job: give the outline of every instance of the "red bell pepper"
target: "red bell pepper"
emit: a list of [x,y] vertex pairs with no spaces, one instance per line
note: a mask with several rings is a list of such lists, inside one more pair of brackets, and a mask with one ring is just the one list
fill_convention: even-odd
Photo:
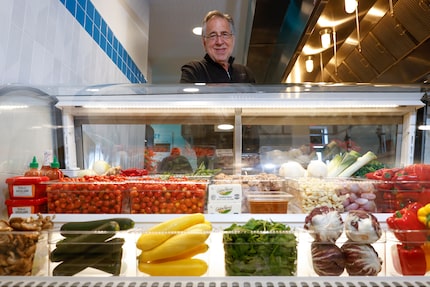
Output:
[[414,246],[398,244],[397,246],[397,250],[401,268],[402,275],[424,275],[427,269],[426,266],[426,259],[425,254],[423,250],[420,246]]
[[393,230],[393,232],[397,239],[401,241],[406,243],[417,244],[422,244],[426,239],[425,225],[421,223],[418,219],[417,214],[418,209],[422,207],[423,205],[417,202],[415,202],[403,208],[394,212],[392,216],[388,217],[386,220],[388,227]]
[[367,179],[372,179],[376,180],[383,181],[383,183],[378,183],[378,188],[381,189],[386,190],[390,190],[394,187],[392,181],[396,173],[400,170],[402,169],[398,168],[383,168],[372,172],[368,173],[365,175]]
[[428,164],[413,164],[405,167],[404,170],[406,174],[413,175],[417,176],[418,180],[421,181],[430,181],[430,165]]

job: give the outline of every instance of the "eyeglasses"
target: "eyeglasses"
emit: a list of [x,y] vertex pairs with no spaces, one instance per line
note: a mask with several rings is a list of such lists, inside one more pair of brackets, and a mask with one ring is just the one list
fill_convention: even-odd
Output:
[[223,32],[219,34],[215,33],[212,33],[204,37],[210,41],[216,41],[218,37],[224,40],[226,40],[231,39],[233,35],[232,33],[224,32]]

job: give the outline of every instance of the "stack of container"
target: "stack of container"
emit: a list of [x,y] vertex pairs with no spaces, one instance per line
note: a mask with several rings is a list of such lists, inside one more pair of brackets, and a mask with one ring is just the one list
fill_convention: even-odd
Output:
[[26,214],[47,213],[47,200],[46,185],[42,182],[58,179],[62,177],[62,173],[59,169],[59,164],[55,155],[52,159],[52,153],[45,153],[43,166],[39,169],[39,165],[35,156],[34,156],[32,161],[29,165],[29,169],[25,172],[23,176],[17,176],[5,179],[8,185],[9,197],[5,202],[8,212],[8,217],[12,214]]

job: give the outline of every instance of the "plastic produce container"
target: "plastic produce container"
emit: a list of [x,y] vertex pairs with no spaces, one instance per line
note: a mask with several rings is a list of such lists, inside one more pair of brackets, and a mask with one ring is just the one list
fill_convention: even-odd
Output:
[[377,190],[376,197],[375,201],[377,206],[377,212],[384,213],[390,213],[400,209],[406,206],[410,203],[415,202],[419,202],[425,205],[425,204],[430,202],[430,182],[426,181],[381,181],[374,185]]
[[246,199],[247,199],[248,209],[250,213],[284,213],[284,214],[288,212],[288,206],[289,202],[293,196],[285,192],[279,191],[267,191],[263,192],[255,191],[255,192],[251,191],[245,193]]
[[47,237],[45,232],[33,231],[1,231],[0,235],[2,239],[2,243],[0,249],[0,258],[2,258],[2,262],[0,270],[0,276],[41,276],[47,274],[47,267],[46,262],[47,252]]
[[7,178],[6,182],[8,185],[9,197],[11,199],[33,199],[37,198],[46,197],[46,185],[42,184],[50,179],[45,176],[28,177],[20,176],[15,177]]
[[286,191],[294,196],[294,200],[289,204],[305,213],[309,213],[313,208],[326,205],[334,208],[340,212],[344,212],[350,210],[364,210],[370,212],[376,212],[377,208],[375,200],[377,189],[376,187],[377,181],[361,179],[343,178],[301,178],[293,179],[288,178],[285,183],[286,185]]
[[426,240],[430,234],[430,230],[390,230],[387,233],[387,242],[386,246],[387,254],[387,276],[428,276],[430,273],[430,242]]
[[[306,259],[308,267],[302,270],[302,275],[312,277],[337,276],[347,277],[362,276],[386,276],[386,238],[385,231],[382,231],[381,237],[376,242],[353,241],[348,238],[343,230],[338,239],[333,242],[315,240],[315,232],[306,230],[301,234],[300,245],[302,253]],[[329,230],[325,229],[324,232],[334,234],[338,230]]]
[[171,214],[200,213],[204,213],[205,209],[209,180],[205,179],[195,179],[184,177],[171,177],[166,179],[159,177],[149,177],[133,180],[129,182],[130,210],[131,214]]
[[212,179],[212,184],[217,185],[240,184],[242,191],[242,205],[241,212],[245,213],[249,212],[246,194],[248,192],[261,192],[284,191],[284,179],[276,175],[272,174],[265,173],[261,173],[253,175],[228,175],[223,173],[215,176],[213,180]]
[[95,178],[88,177],[86,178],[67,178],[57,181],[52,181],[46,182],[46,186],[48,210],[49,213],[104,213],[108,214],[127,213],[128,203],[128,184],[125,180],[125,177],[115,177],[116,179],[100,176]]
[[297,233],[294,231],[278,231],[274,232],[266,231],[261,231],[245,232],[225,231],[223,234],[223,243],[225,256],[225,276],[295,276],[297,273],[297,259],[298,253],[297,242]]
[[32,199],[9,199],[4,202],[6,203],[8,210],[8,216],[11,216],[11,214],[29,214],[46,213],[47,211],[47,199],[45,196],[44,198]]
[[123,276],[135,276],[135,269],[133,265],[135,258],[135,245],[132,237],[126,238],[128,233],[124,231],[65,231],[55,230],[50,233],[48,242],[49,248],[49,265],[48,276],[96,276],[100,277]]

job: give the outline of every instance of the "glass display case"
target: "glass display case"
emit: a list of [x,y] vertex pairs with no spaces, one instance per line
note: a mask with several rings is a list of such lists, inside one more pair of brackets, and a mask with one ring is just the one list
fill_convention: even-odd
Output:
[[[148,176],[158,176],[166,172],[164,161],[175,153],[184,157],[180,170],[190,174],[202,167],[220,172],[226,176],[213,184],[215,190],[208,190],[208,195],[225,196],[225,180],[232,189],[238,182],[240,191],[244,186],[243,178],[264,175],[274,176],[276,180],[258,179],[258,188],[275,183],[284,184],[280,171],[283,164],[293,160],[304,169],[315,159],[328,163],[336,153],[354,150],[361,154],[371,151],[386,167],[401,167],[417,162],[426,163],[429,149],[425,145],[426,131],[418,130],[418,126],[427,124],[426,101],[422,100],[430,87],[413,85],[400,86],[287,84],[283,85],[133,85],[125,84],[84,87],[63,86],[31,88],[31,92],[47,102],[41,110],[41,122],[36,122],[26,113],[18,113],[17,109],[27,103],[26,111],[33,111],[37,105],[23,97],[29,93],[27,87],[14,86],[0,87],[1,129],[6,139],[3,143],[8,145],[0,170],[3,195],[7,198],[8,188],[5,177],[22,175],[35,155],[41,163],[42,155],[48,150],[58,157],[64,174],[72,178],[90,170],[100,161],[126,169],[146,170]],[[161,277],[135,276],[135,268],[128,269],[129,276],[110,277],[93,275],[69,277],[33,276],[28,279],[0,276],[0,286],[160,286],[256,286],[356,286],[425,286],[429,284],[426,276],[401,276],[385,266],[383,275],[370,277],[362,276],[318,277],[309,270],[309,257],[301,257],[296,276],[219,276],[218,246],[214,246],[208,260],[216,270],[203,277]],[[240,204],[238,214],[205,213],[206,218],[220,230],[233,222],[244,223],[252,217],[283,222],[293,226],[303,226],[306,214],[289,209],[288,214],[251,213],[247,210],[240,212]],[[129,212],[126,216],[135,220],[138,228],[144,228],[175,216],[174,214],[142,214]],[[55,223],[107,218],[107,214],[69,214],[59,212],[56,216]],[[21,130],[21,150],[12,149],[17,127]],[[138,181],[114,184],[135,188],[135,195],[142,191]],[[384,258],[389,235],[378,245]],[[207,178],[193,178],[192,184],[202,183],[207,187]],[[255,196],[251,180],[246,180],[249,195]],[[19,96],[10,104],[10,88]],[[60,186],[45,184],[48,194]],[[68,194],[67,183],[55,195]],[[389,215],[381,213],[376,215],[382,223]],[[310,241],[302,242],[300,248],[310,247]],[[220,207],[214,203],[211,208],[225,210],[225,204]],[[121,210],[131,208],[122,202]],[[135,254],[130,250],[127,255],[135,259]],[[227,195],[236,193],[234,188]],[[33,132],[26,137],[27,131]]]
[[305,166],[312,159],[330,160],[325,152],[327,145],[334,143],[344,150],[353,149],[363,153],[370,150],[375,153],[382,162],[389,166],[403,166],[414,162],[415,150],[415,137],[417,129],[417,112],[425,105],[421,100],[425,91],[424,87],[412,86],[312,85],[286,85],[264,86],[242,85],[184,85],[162,86],[140,85],[114,85],[77,89],[54,88],[45,92],[58,98],[57,108],[61,110],[64,145],[64,169],[89,168],[96,159],[104,159],[112,164],[127,167],[144,167],[145,148],[154,151],[152,164],[155,171],[161,161],[176,147],[187,157],[193,169],[202,162],[214,168],[221,168],[224,172],[237,174],[265,172],[276,173],[281,163],[294,158]]

